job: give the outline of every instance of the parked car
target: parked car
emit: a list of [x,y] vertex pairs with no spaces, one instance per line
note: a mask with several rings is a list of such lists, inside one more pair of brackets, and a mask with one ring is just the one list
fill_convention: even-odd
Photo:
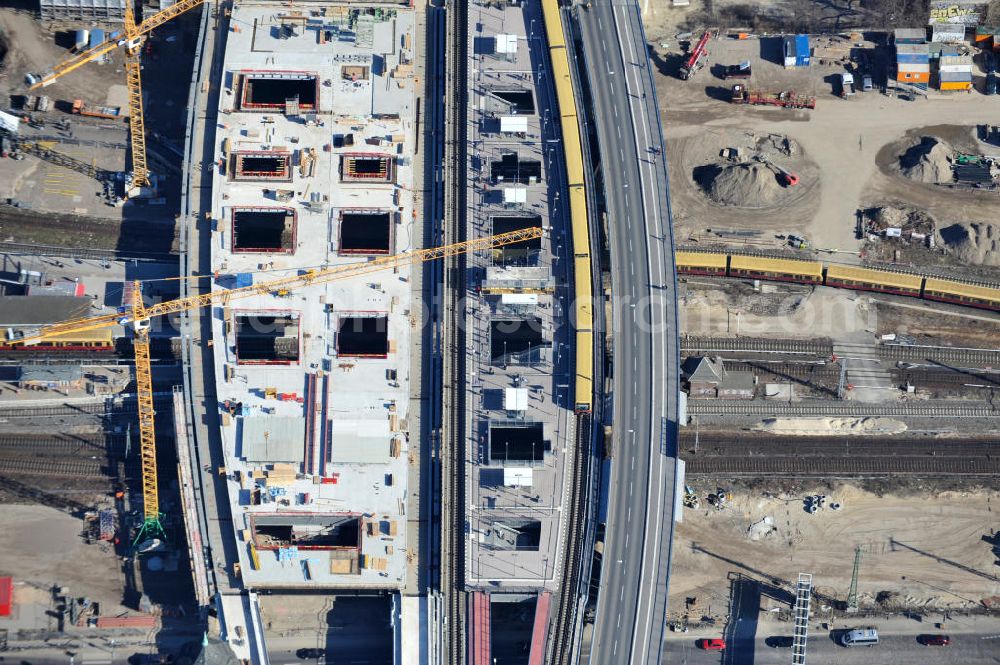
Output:
[[720,638],[705,638],[697,640],[696,644],[698,648],[708,651],[723,651],[726,647],[725,640]]
[[775,648],[790,648],[793,644],[793,637],[789,636],[772,636],[765,639],[765,643],[768,647]]
[[919,635],[916,641],[925,646],[946,646],[950,645],[950,637],[947,635],[935,634]]
[[739,64],[726,66],[723,72],[723,79],[727,80],[734,79],[749,79],[752,75],[752,70],[750,61],[746,61]]
[[839,641],[842,646],[849,647],[860,646],[873,647],[879,643],[879,638],[877,630],[873,627],[865,627],[863,628],[856,628],[845,631],[841,633]]
[[325,650],[320,648],[301,648],[296,651],[296,656],[300,659],[315,659],[323,657],[325,654]]
[[871,75],[864,75],[862,79],[862,90],[865,92],[873,90],[873,80]]

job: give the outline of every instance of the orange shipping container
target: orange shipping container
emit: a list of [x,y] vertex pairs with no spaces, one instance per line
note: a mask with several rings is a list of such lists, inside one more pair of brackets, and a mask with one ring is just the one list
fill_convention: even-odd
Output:
[[930,79],[930,72],[910,72],[904,71],[902,72],[898,72],[897,77],[897,81],[911,83],[928,83]]
[[971,89],[972,84],[968,82],[942,82],[939,88],[943,91],[966,91]]

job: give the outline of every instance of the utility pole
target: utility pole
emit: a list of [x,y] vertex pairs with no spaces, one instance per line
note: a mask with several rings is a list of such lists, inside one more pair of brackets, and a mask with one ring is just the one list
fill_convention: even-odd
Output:
[[861,545],[855,547],[855,554],[852,577],[847,599],[847,612],[854,612],[858,610],[857,591],[858,577],[861,555]]

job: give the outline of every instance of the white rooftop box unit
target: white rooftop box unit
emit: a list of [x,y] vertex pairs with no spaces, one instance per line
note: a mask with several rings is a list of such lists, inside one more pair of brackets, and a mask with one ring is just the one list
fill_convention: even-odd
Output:
[[504,409],[510,411],[526,411],[528,406],[528,390],[523,388],[505,388],[504,393]]
[[512,468],[504,468],[504,485],[508,487],[532,487],[533,473],[531,468],[527,467],[514,467]]
[[507,305],[538,305],[538,294],[528,293],[503,293],[501,296],[501,303]]
[[528,118],[521,116],[502,116],[500,119],[500,131],[503,133],[526,133],[528,129]]
[[517,53],[517,36],[512,34],[498,34],[495,38],[495,52],[499,54],[513,55]]
[[504,188],[503,192],[504,194],[504,204],[513,204],[526,203],[527,195],[527,188]]

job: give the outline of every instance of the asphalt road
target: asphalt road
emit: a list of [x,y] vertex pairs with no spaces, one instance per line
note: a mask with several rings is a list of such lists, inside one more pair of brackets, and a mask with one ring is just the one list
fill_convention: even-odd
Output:
[[678,364],[675,286],[667,175],[655,96],[637,2],[595,0],[590,9],[577,9],[599,141],[611,243],[615,372],[614,401],[614,452],[603,570],[591,656],[591,663],[658,663],[661,655],[673,520]]
[[[807,662],[811,665],[925,665],[932,663],[939,665],[994,665],[1000,662],[1000,640],[994,635],[982,635],[970,634],[952,635],[952,645],[945,647],[926,647],[918,643],[915,635],[880,635],[880,644],[870,648],[860,647],[845,648],[835,643],[827,633],[815,633],[810,635],[807,647]],[[759,665],[787,665],[791,660],[791,650],[787,648],[772,648],[765,644],[765,636],[755,640],[753,650],[744,650],[739,654],[702,651],[695,646],[695,638],[667,640],[664,651],[664,660],[672,665],[718,664],[732,662]]]

